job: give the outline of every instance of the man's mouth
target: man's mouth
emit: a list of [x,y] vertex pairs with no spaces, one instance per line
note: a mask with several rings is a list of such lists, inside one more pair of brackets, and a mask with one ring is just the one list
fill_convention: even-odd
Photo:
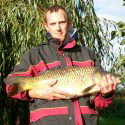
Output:
[[62,33],[56,33],[56,35],[62,35]]

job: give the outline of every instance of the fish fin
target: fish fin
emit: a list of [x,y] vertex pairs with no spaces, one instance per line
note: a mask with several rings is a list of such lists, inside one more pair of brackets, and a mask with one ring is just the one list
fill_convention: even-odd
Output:
[[[96,93],[98,90],[95,90],[96,86],[96,84],[93,84],[93,85],[86,87],[82,92],[82,94],[83,96]],[[93,90],[94,88],[94,92]]]
[[99,91],[100,93],[100,89],[99,86],[95,85],[96,86],[92,85],[94,86],[88,87],[90,88],[85,90],[87,91],[83,91],[83,95],[85,95],[92,94],[90,95],[97,94]]
[[87,87],[82,91],[86,93],[87,92],[93,88],[93,86],[94,88],[96,84],[94,84],[92,85]]
[[65,100],[66,99],[76,98],[80,96],[79,95],[77,96],[78,95],[69,94],[65,94],[65,98],[66,96]]
[[11,84],[8,94],[8,96],[13,96],[23,91],[24,91],[22,86],[23,84],[21,79],[22,79],[24,78],[20,76],[17,76],[13,77],[5,78],[4,81],[6,84],[8,84],[6,83]]
[[73,96],[69,94],[65,94],[66,99],[70,99],[74,97]]

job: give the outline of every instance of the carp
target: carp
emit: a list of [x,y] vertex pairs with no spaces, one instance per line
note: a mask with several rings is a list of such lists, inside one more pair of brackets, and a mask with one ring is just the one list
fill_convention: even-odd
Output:
[[[58,89],[68,93],[68,95],[66,95],[67,99],[73,98],[73,97],[82,95],[83,96],[89,94],[91,94],[96,93],[100,91],[99,84],[104,84],[102,85],[106,84],[102,82],[102,77],[108,74],[115,77],[118,83],[121,83],[123,79],[124,78],[120,75],[105,71],[98,67],[90,66],[82,66],[76,67],[78,66],[74,66],[70,67],[67,67],[62,69],[48,70],[41,74],[37,76],[33,77],[25,77],[15,76],[11,79],[12,87],[11,85],[11,90],[8,94],[9,96],[13,96],[21,92],[33,89],[40,88],[38,89],[43,89],[45,85],[48,80],[57,80],[57,83],[51,87],[54,87]],[[5,82],[9,82],[7,78],[4,79]]]

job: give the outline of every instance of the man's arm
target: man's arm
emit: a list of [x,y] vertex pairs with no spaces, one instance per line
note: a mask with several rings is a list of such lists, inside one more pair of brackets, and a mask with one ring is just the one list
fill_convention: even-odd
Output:
[[[102,79],[102,83],[99,83],[98,85],[100,89],[100,93],[99,93],[95,96],[90,97],[92,102],[93,104],[94,102],[95,107],[100,108],[108,107],[108,105],[112,103],[112,99],[115,97],[116,83],[118,83],[121,81],[117,81],[115,78],[115,77],[107,75],[108,76],[104,76]],[[93,51],[93,58],[95,62],[95,66],[102,68],[101,67],[100,62],[95,53]],[[105,82],[105,86],[104,84]]]
[[[9,82],[10,83],[5,83],[5,88],[6,88],[5,90],[8,95],[9,91],[11,91],[11,87],[12,85],[11,80],[8,79],[12,79],[12,78],[17,76],[28,77],[33,77],[39,74],[39,72],[44,71],[45,67],[45,66],[44,62],[39,64],[35,65],[32,64],[32,59],[33,61],[35,57],[32,57],[31,53],[27,52],[28,53],[24,54],[20,60],[20,63],[17,67],[16,65],[15,67],[11,74],[9,74],[7,78]],[[48,81],[48,83],[45,83],[45,85],[44,89],[41,90],[40,88],[22,92],[11,97],[14,98],[15,98],[23,100],[32,100],[34,98],[38,98],[50,100],[57,99],[61,99],[66,97],[64,96],[68,93],[65,93],[52,87],[55,83],[56,85],[56,81],[55,80],[53,81]],[[40,67],[41,69],[38,68]],[[42,69],[43,67],[43,71]]]
[[53,80],[49,81],[48,80],[48,84],[47,82],[46,84],[42,90],[40,89],[35,89],[29,90],[29,92],[28,93],[31,98],[37,98],[49,100],[60,99],[66,99],[66,96],[64,95],[68,94],[60,90],[56,89],[53,87],[52,86],[56,84],[57,81],[55,80],[51,81]]

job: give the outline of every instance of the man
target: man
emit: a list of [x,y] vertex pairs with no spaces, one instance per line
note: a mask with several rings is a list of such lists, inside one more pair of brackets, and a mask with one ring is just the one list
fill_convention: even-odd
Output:
[[[96,58],[95,54],[89,49],[82,46],[76,44],[76,29],[71,28],[71,23],[69,19],[67,11],[61,6],[56,5],[49,8],[45,14],[45,27],[47,31],[46,35],[48,42],[37,47],[31,49],[23,55],[20,61],[20,65],[14,69],[14,70],[8,77],[8,79],[12,78],[16,76],[33,77],[38,75],[42,72],[49,70],[58,68],[62,68],[70,66],[92,66],[96,66],[100,67],[100,64]],[[112,103],[112,99],[114,96],[114,91],[116,88],[116,84],[117,82],[115,78],[110,76],[106,76],[101,80],[105,83],[106,87],[100,84],[101,93],[99,93],[94,97],[90,95],[82,97],[73,98],[65,101],[65,95],[66,93],[56,89],[52,87],[57,81],[48,81],[43,89],[34,89],[20,93],[11,97],[25,100],[23,99],[31,101],[30,110],[30,114],[29,121],[31,125],[97,125],[98,114],[95,108],[103,108],[107,106]],[[6,92],[11,91],[11,83],[9,84],[6,83]]]

